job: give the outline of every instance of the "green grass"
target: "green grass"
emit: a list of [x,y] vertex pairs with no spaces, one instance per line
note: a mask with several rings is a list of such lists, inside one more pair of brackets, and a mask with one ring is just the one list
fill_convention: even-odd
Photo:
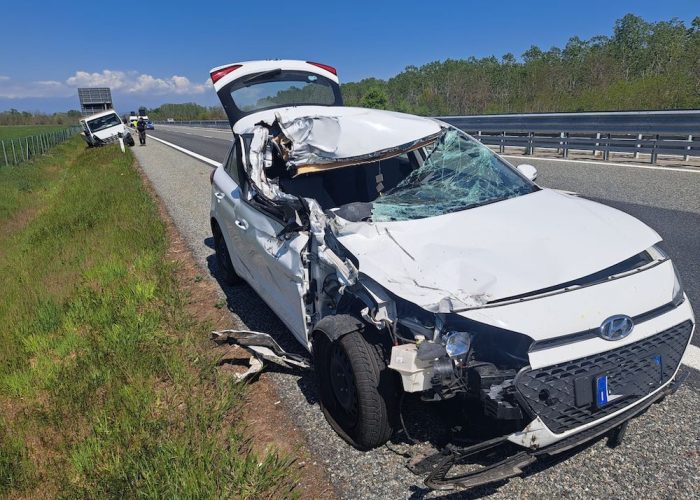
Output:
[[271,452],[262,457],[252,452],[237,420],[243,388],[217,372],[206,345],[207,326],[191,320],[184,311],[185,291],[179,288],[174,269],[166,257],[168,242],[165,228],[133,165],[130,153],[122,154],[117,147],[86,149],[78,137],[54,149],[51,154],[19,169],[0,169],[0,340],[0,496],[209,498],[214,497],[275,497],[292,495],[294,470],[290,459]]
[[67,128],[69,126],[41,125],[18,125],[16,126],[0,126],[0,140],[5,140],[21,138],[25,138],[25,137],[48,133]]

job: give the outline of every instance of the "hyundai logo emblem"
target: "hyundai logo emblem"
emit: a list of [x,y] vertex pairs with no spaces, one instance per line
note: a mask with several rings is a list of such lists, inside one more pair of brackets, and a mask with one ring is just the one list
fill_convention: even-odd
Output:
[[633,321],[629,316],[623,315],[616,315],[607,319],[601,324],[599,334],[601,338],[610,341],[615,341],[620,340],[628,336],[632,331],[634,327]]

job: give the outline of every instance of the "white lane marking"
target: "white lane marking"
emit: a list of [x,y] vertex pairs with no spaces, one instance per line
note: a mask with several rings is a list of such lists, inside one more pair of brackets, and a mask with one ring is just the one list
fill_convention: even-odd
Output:
[[157,141],[162,143],[179,151],[183,153],[206,163],[216,168],[222,165],[221,163],[199,154],[182,147],[161,139],[153,136],[149,135],[150,138]]
[[684,168],[666,167],[646,165],[621,163],[617,163],[597,161],[575,160],[557,158],[535,157],[536,156],[528,157],[520,155],[499,155],[505,158],[524,159],[522,158],[528,159],[546,161],[571,163],[591,165],[597,165],[612,166],[634,168],[667,171],[673,171],[700,174],[700,168],[688,167],[690,168]]
[[700,371],[700,348],[696,346],[691,344],[688,348],[682,359],[682,363],[696,370]]
[[[207,133],[216,132],[221,132],[227,135],[225,137],[214,137],[194,132],[187,132],[181,129],[184,127],[166,127],[164,126],[160,129],[170,132],[190,135],[192,136],[203,137],[216,140],[221,140],[229,142],[232,140],[232,135],[230,131],[212,129],[203,127],[198,129],[197,128],[198,132],[206,131]],[[190,128],[195,128],[193,127],[187,127]]]
[[213,127],[206,127],[184,126],[169,126],[161,125],[161,128],[174,131],[177,130],[183,130],[187,129],[191,130],[213,132],[217,133],[221,133],[229,135],[232,133],[230,128],[226,129],[217,128]]
[[[690,344],[682,360],[682,363],[690,367],[700,371],[700,347]],[[153,136],[149,135],[149,137],[175,149],[183,153],[205,162],[210,165],[216,167],[220,166],[222,164],[204,156]]]

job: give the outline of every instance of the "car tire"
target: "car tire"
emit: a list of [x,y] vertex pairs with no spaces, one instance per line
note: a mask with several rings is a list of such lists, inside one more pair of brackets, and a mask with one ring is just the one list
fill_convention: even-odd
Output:
[[393,433],[398,416],[399,386],[396,373],[387,368],[387,360],[391,346],[381,339],[381,333],[372,328],[366,327],[361,330],[350,332],[333,341],[334,332],[318,332],[314,337],[314,364],[317,376],[321,404],[323,412],[331,426],[340,436],[353,446],[361,450],[368,450],[382,445],[387,442]]
[[131,147],[135,146],[135,139],[134,141],[133,137],[129,137],[126,142],[127,146]]
[[219,273],[223,281],[227,284],[232,285],[240,283],[242,280],[236,272],[231,260],[230,254],[225,240],[220,228],[217,223],[212,223],[212,230],[215,248],[215,255]]

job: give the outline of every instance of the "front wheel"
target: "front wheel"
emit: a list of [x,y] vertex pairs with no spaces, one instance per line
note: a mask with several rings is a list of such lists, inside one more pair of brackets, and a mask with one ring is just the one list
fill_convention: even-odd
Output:
[[235,271],[226,242],[219,226],[215,223],[213,223],[212,228],[217,266],[223,281],[230,285],[240,283],[242,280]]
[[330,340],[328,335],[319,331],[314,338],[314,364],[317,374],[322,408],[327,419],[336,432],[353,446],[362,450],[368,450],[382,445],[391,437],[398,414],[398,400],[399,388],[396,374],[387,368],[386,361],[390,347],[380,339],[380,332],[367,328],[349,333],[334,341]]

